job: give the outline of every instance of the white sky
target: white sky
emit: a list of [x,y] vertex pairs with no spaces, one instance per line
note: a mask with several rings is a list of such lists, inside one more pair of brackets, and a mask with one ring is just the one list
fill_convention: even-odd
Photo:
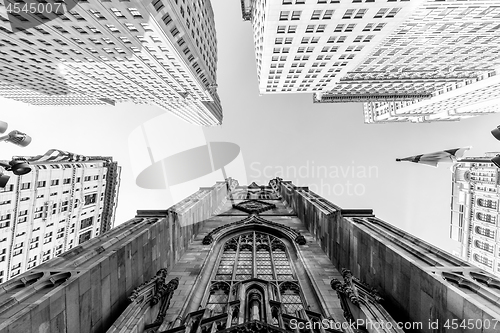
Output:
[[[488,132],[500,123],[500,114],[475,118],[458,122],[422,124],[390,124],[364,125],[361,104],[313,104],[311,94],[278,95],[259,96],[251,27],[250,22],[242,22],[239,1],[213,0],[218,36],[218,89],[224,108],[224,122],[222,126],[207,128],[192,127],[192,135],[198,138],[191,144],[196,146],[203,130],[206,141],[223,141],[237,143],[241,148],[240,162],[245,164],[248,182],[269,183],[267,175],[280,176],[302,186],[310,185],[313,190],[343,208],[372,208],[377,216],[409,232],[446,250],[450,250],[449,233],[451,183],[449,164],[436,168],[408,163],[396,163],[395,158],[465,146],[473,146],[468,156],[481,155],[484,151],[500,151],[500,144]],[[144,190],[135,185],[135,175],[147,159],[136,151],[144,146],[134,135],[145,124],[160,116],[156,132],[150,132],[150,144],[156,146],[159,156],[163,145],[168,152],[179,146],[180,138],[187,141],[185,125],[181,133],[180,121],[154,106],[123,104],[113,107],[36,107],[0,98],[0,119],[9,123],[9,130],[17,129],[32,135],[33,141],[29,147],[21,148],[8,144],[0,143],[0,158],[7,159],[14,155],[39,155],[52,148],[65,150],[80,154],[112,156],[122,167],[122,181],[115,225],[134,217],[137,209],[165,209],[173,204],[173,198],[193,193],[200,186],[212,186],[216,178],[222,180],[220,171],[176,189],[158,190]],[[241,172],[242,164],[232,169]]]

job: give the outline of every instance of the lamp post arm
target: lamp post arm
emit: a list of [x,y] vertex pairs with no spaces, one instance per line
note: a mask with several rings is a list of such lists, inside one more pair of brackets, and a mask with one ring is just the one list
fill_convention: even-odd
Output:
[[6,170],[9,171],[11,170],[11,166],[8,161],[0,160],[0,167],[2,167]]

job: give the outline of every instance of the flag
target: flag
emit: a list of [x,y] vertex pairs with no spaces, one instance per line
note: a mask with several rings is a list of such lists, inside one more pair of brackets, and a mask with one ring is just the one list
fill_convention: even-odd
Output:
[[65,151],[54,149],[48,151],[43,155],[39,155],[31,157],[23,157],[30,163],[39,162],[79,162],[88,161],[92,158],[85,156],[76,154]]
[[410,162],[423,164],[432,166],[437,167],[440,162],[453,162],[451,163],[457,162],[458,158],[462,158],[467,150],[471,149],[471,147],[460,148],[450,149],[442,151],[432,153],[424,154],[417,155],[404,158],[397,158],[396,160],[397,162],[406,161]]

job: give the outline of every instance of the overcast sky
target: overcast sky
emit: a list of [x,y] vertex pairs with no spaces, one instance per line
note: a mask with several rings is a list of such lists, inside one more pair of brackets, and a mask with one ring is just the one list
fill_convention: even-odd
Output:
[[[301,186],[306,186],[343,208],[372,208],[377,216],[423,239],[450,251],[449,233],[451,182],[450,164],[437,168],[409,163],[397,163],[394,158],[465,146],[473,146],[468,156],[479,155],[486,151],[500,151],[500,144],[488,132],[500,122],[500,114],[479,117],[458,122],[421,124],[363,124],[362,104],[313,104],[311,94],[259,95],[252,36],[251,23],[242,21],[239,1],[212,0],[215,14],[218,43],[218,91],[223,104],[224,122],[222,126],[207,128],[191,127],[193,135],[206,141],[225,141],[240,145],[248,180],[267,184],[270,177],[279,176]],[[138,161],[145,163],[143,157],[136,153],[138,143],[133,136],[143,125],[161,118],[161,126],[170,136],[170,140],[158,140],[155,145],[169,150],[179,144],[175,134],[179,132],[180,122],[156,107],[130,104],[120,104],[114,107],[36,107],[0,98],[0,119],[10,124],[9,130],[16,129],[29,133],[33,138],[32,144],[25,149],[8,144],[0,144],[1,159],[8,159],[13,155],[39,155],[52,148],[66,150],[80,154],[113,156],[123,168],[116,225],[134,217],[136,209],[165,209],[173,204],[172,190],[144,190],[135,185]],[[220,172],[183,187],[182,193],[193,193],[198,186],[211,186],[216,179],[222,178]]]

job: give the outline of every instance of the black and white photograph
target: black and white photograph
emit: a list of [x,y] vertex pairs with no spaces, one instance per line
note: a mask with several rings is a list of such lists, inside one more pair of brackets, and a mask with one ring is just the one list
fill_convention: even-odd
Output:
[[500,333],[500,0],[0,0],[0,333]]

